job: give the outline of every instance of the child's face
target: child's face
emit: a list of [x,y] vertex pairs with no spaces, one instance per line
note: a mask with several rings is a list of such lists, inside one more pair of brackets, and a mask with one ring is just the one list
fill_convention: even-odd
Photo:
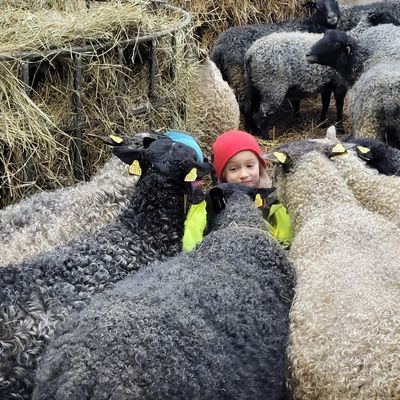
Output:
[[243,184],[247,186],[257,186],[259,182],[260,178],[259,161],[258,157],[251,151],[242,151],[233,156],[228,162],[224,170],[223,175],[227,183],[239,183]]

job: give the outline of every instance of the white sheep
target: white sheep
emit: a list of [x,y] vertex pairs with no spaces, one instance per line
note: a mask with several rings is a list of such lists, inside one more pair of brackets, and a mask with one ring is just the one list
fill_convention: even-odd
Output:
[[295,237],[290,253],[290,259],[295,267],[297,275],[296,293],[291,312],[291,333],[289,349],[290,383],[294,399],[311,400],[359,400],[400,399],[400,271],[398,267],[400,231],[397,226],[380,215],[370,212],[360,205],[338,171],[335,164],[321,153],[321,144],[309,141],[285,145],[278,150],[287,154],[286,167],[279,172],[277,183],[280,197],[287,207],[294,221]]

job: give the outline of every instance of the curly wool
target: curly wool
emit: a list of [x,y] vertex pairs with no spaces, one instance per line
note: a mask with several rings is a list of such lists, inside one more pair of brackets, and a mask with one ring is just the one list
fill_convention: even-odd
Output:
[[142,270],[136,275],[121,282],[113,289],[98,296],[84,312],[69,319],[59,327],[37,371],[33,399],[41,400],[115,399],[123,400],[148,399],[156,400],[167,399],[281,399],[285,384],[286,356],[285,352],[289,325],[288,315],[294,292],[295,275],[282,249],[266,231],[261,215],[247,197],[239,196],[230,200],[214,226],[216,230],[209,234],[193,253],[180,255],[161,264],[156,264]]
[[386,0],[368,4],[352,6],[340,5],[339,7],[341,16],[336,29],[347,31],[354,28],[359,22],[361,18],[369,13],[378,12],[386,12],[392,15],[400,21],[400,4],[397,0],[389,1],[391,0]]
[[366,166],[364,161],[360,160],[355,154],[350,154],[346,157],[334,157],[334,161],[337,168],[340,172],[348,185],[351,189],[356,199],[369,210],[382,215],[395,224],[400,228],[400,177],[394,176],[388,176],[380,174],[377,171]]
[[[317,33],[321,33],[328,29],[329,24],[323,20],[317,12],[309,17],[298,19],[292,19],[274,24],[257,24],[232,27],[221,33],[217,38],[213,46],[210,56],[222,73],[223,77],[233,89],[238,99],[241,108],[243,104],[246,87],[246,82],[244,64],[245,53],[256,40],[275,32],[298,31]],[[340,14],[336,17],[340,19]],[[321,5],[324,5],[322,0]]]
[[27,198],[15,206],[11,206],[0,212],[0,219],[4,224],[0,232],[1,243],[0,250],[0,266],[19,263],[25,260],[31,259],[43,252],[48,251],[67,242],[82,233],[87,232],[95,232],[114,219],[127,207],[135,185],[138,178],[127,174],[127,166],[115,157],[112,157],[96,175],[88,182],[82,182],[72,187],[64,188],[51,192],[43,192]]
[[318,34],[299,32],[290,32],[288,33],[275,33],[259,39],[250,47],[245,56],[245,61],[248,84],[258,92],[260,99],[260,113],[264,116],[277,112],[279,108],[283,103],[286,96],[290,94],[290,90],[295,87],[298,99],[316,93],[320,93],[328,88],[332,88],[336,95],[345,96],[347,85],[339,73],[330,67],[314,64],[307,64],[306,55],[309,50],[322,36]]
[[240,118],[239,105],[233,91],[227,82],[223,80],[221,73],[215,64],[207,57],[200,62],[198,69],[198,74],[196,78],[196,84],[192,85],[189,95],[189,99],[188,104],[193,103],[196,126],[192,129],[197,129],[204,133],[209,133],[213,134],[239,128]]
[[284,199],[290,213],[294,215],[296,235],[290,252],[290,258],[296,270],[297,276],[296,296],[291,311],[291,333],[289,350],[290,380],[294,399],[311,400],[348,400],[397,399],[400,395],[399,377],[400,373],[400,285],[400,272],[398,267],[400,230],[388,220],[361,207],[344,181],[339,175],[335,164],[317,152],[311,152],[299,158],[289,173],[280,176],[280,183],[283,187]]
[[2,305],[0,319],[1,344],[0,361],[0,396],[1,400],[16,399],[29,399],[31,395],[33,371],[56,325],[74,310],[80,310],[86,305],[94,294],[102,291],[148,263],[174,255],[180,250],[184,223],[182,183],[177,184],[175,180],[161,176],[154,172],[150,172],[139,180],[128,207],[117,219],[95,234],[85,234],[52,252],[42,254],[33,261],[25,262],[18,266],[8,266],[0,269],[0,301]]
[[372,67],[361,75],[352,88],[349,93],[349,117],[353,133],[358,136],[369,137],[378,137],[382,140],[387,141],[393,146],[400,147],[400,62],[387,64],[378,64]]

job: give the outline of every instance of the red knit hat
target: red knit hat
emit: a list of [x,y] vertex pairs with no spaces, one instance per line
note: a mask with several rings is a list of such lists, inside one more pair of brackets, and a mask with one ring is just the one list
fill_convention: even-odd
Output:
[[266,168],[266,163],[261,154],[261,150],[255,138],[250,134],[243,131],[232,130],[226,132],[219,136],[218,136],[213,145],[213,152],[214,158],[213,162],[218,179],[221,181],[224,169],[229,160],[236,154],[242,151],[251,151],[257,155],[262,165]]

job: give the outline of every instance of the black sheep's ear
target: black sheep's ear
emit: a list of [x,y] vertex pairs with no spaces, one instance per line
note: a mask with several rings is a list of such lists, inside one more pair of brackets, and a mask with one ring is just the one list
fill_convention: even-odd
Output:
[[269,206],[273,204],[276,200],[276,197],[271,194],[275,192],[276,188],[255,188],[255,192],[253,194],[254,205],[258,208],[263,206],[265,205]]
[[222,189],[218,187],[212,187],[206,195],[206,210],[207,220],[206,227],[204,233],[209,234],[213,229],[214,224],[217,213],[218,214],[225,208],[225,204],[224,193]]
[[187,166],[185,173],[185,176],[184,181],[188,182],[192,182],[196,180],[201,179],[205,176],[213,172],[214,170],[214,165],[209,162],[205,160],[202,162],[194,162]]
[[225,202],[224,193],[222,189],[218,187],[215,187],[210,189],[209,194],[209,198],[211,205],[213,208],[215,214],[221,213],[220,212],[224,209],[225,209],[226,204]]
[[114,147],[112,151],[120,160],[127,164],[132,165],[136,161],[135,165],[139,164],[140,166],[140,162],[144,160],[145,156],[145,150],[136,148],[136,147],[131,146],[127,145],[129,146]]
[[155,141],[156,139],[157,141],[157,137],[151,136],[147,136],[143,138],[143,148],[145,148],[145,149],[149,147],[151,143]]
[[366,161],[370,161],[374,158],[373,157],[371,150],[369,148],[362,146],[356,146],[356,151],[359,158]]

